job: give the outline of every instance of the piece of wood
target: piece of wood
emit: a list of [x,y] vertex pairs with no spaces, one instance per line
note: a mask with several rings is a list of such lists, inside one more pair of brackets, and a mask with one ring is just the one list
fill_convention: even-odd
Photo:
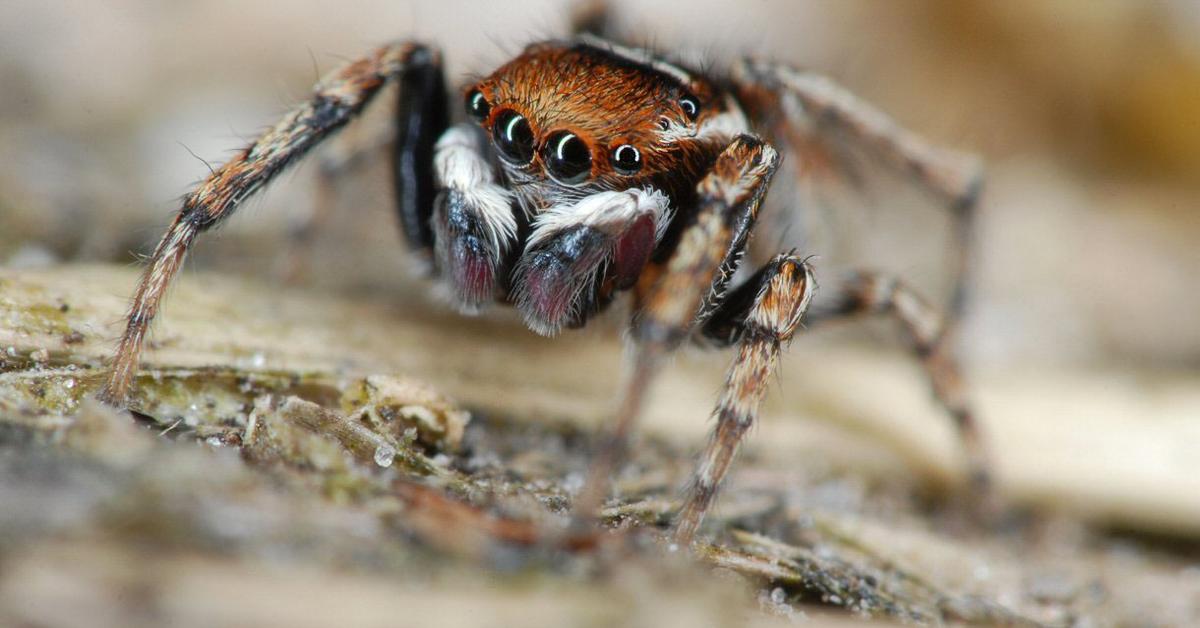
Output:
[[[481,318],[462,318],[423,293],[356,298],[273,288],[262,284],[202,274],[187,276],[174,291],[152,337],[147,365],[193,367],[219,364],[252,370],[316,371],[344,376],[390,373],[416,376],[469,407],[500,411],[527,420],[566,419],[596,426],[609,417],[622,363],[616,316],[585,330],[547,340],[530,333],[506,310]],[[1200,374],[1126,371],[1073,372],[1033,365],[1012,373],[982,370],[971,373],[972,389],[996,464],[1000,492],[1015,503],[1075,512],[1098,522],[1160,533],[1200,536],[1200,420]],[[933,403],[917,366],[900,352],[831,346],[801,337],[784,357],[780,380],[768,400],[762,425],[750,439],[750,448],[777,462],[817,455],[875,478],[907,473],[935,486],[956,484],[961,461],[952,428]],[[98,364],[110,353],[134,271],[93,265],[24,272],[0,270],[0,349],[23,357],[44,349],[56,363]],[[694,448],[702,441],[729,353],[684,350],[653,392],[642,430]]]
[[[374,608],[376,590],[421,598],[425,613],[456,617],[438,606],[442,598],[489,618],[557,591],[555,617],[559,624],[599,616],[593,602],[623,595],[620,580],[631,577],[653,602],[619,606],[654,625],[684,616],[696,625],[737,625],[749,616],[767,624],[746,595],[713,595],[727,580],[699,576],[684,552],[655,545],[653,527],[667,522],[698,446],[729,354],[685,350],[657,387],[628,471],[620,476],[604,518],[624,531],[574,546],[572,571],[601,560],[621,566],[617,580],[575,581],[530,566],[538,582],[525,588],[508,577],[514,561],[537,561],[539,531],[565,525],[566,497],[586,468],[589,434],[609,416],[622,359],[617,318],[553,340],[533,336],[508,312],[463,319],[421,293],[360,297],[291,290],[211,275],[185,276],[172,295],[147,354],[140,401],[157,436],[87,399],[119,327],[133,269],[72,266],[0,274],[0,438],[19,473],[0,473],[0,493],[12,496],[0,527],[13,540],[0,579],[0,620],[43,622],[73,617],[111,617],[117,625],[145,610],[121,600],[144,600],[176,622],[289,618],[277,596],[313,602],[304,616],[320,620],[349,587],[363,591],[358,600]],[[961,506],[932,516],[914,495],[954,485],[959,458],[950,426],[929,397],[918,367],[898,352],[839,347],[802,337],[789,350],[779,384],[709,523],[718,543],[698,549],[700,564],[739,574],[757,588],[757,607],[785,618],[818,603],[901,620],[1027,623],[1086,617],[1102,624],[1194,622],[1200,581],[1179,558],[1132,549],[1128,541],[1092,535],[1078,520],[1046,513],[1067,511],[1137,530],[1196,535],[1193,442],[1194,377],[1146,373],[1093,374],[1037,369],[1014,373],[978,372],[974,380],[1005,496],[1039,509],[1025,535],[1000,534],[954,518]],[[422,381],[418,417],[458,417],[454,399],[475,413],[464,438],[467,454],[411,449],[393,465],[379,465],[380,444],[417,431],[376,431],[353,408],[367,382],[395,381],[402,392],[411,377]],[[304,565],[313,575],[281,580],[253,558],[262,554]],[[207,600],[236,598],[238,587],[256,590],[255,603],[215,617]],[[54,606],[64,584],[45,575],[69,570],[77,607]],[[380,573],[376,585],[344,567]],[[158,548],[152,563],[136,557],[146,545]],[[150,570],[121,571],[131,560]],[[190,576],[163,582],[163,572]]]

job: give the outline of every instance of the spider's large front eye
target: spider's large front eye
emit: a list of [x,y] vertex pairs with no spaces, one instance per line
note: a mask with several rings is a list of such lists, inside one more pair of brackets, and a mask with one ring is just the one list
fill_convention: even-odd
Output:
[[592,161],[590,151],[586,143],[576,135],[567,131],[560,131],[551,135],[546,142],[544,157],[548,171],[556,179],[564,183],[577,183],[587,178],[590,173]]
[[500,154],[509,161],[517,165],[524,165],[530,163],[533,157],[535,139],[530,124],[524,117],[512,110],[502,111],[497,117],[493,129],[493,139]]
[[699,103],[697,99],[690,95],[686,95],[680,98],[679,103],[687,116],[691,120],[695,120],[699,112]]
[[474,89],[467,93],[465,100],[466,109],[470,116],[478,122],[486,120],[490,112],[490,105],[482,93],[478,89]]
[[642,168],[642,160],[640,152],[637,148],[629,144],[625,144],[618,147],[613,151],[611,161],[615,170],[620,174],[625,175],[632,175]]

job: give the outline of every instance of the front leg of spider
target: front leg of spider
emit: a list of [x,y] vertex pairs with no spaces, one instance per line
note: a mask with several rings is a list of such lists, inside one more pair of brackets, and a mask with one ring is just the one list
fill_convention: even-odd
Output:
[[705,323],[704,334],[719,343],[738,342],[738,354],[729,369],[714,413],[717,422],[687,492],[684,505],[675,522],[675,541],[682,546],[690,544],[712,504],[718,489],[743,439],[756,420],[758,410],[784,345],[790,341],[807,309],[815,291],[811,268],[798,256],[790,254],[780,254],[725,298]]
[[99,398],[112,406],[124,407],[128,403],[146,335],[159,310],[161,301],[198,236],[233,215],[245,200],[263,188],[279,174],[356,117],[385,85],[401,78],[411,69],[421,67],[440,73],[440,58],[432,49],[413,43],[398,43],[378,48],[367,56],[347,64],[323,78],[317,85],[310,100],[296,107],[233,158],[215,171],[185,198],[183,206],[155,249],[139,281],[126,321],[126,325]]
[[646,393],[663,359],[687,337],[697,321],[722,295],[741,255],[756,218],[761,200],[778,165],[778,152],[759,138],[743,134],[732,141],[717,158],[710,170],[697,185],[698,206],[690,224],[683,232],[674,252],[661,268],[649,268],[644,276],[658,279],[638,284],[635,294],[634,350],[614,424],[596,452],[585,485],[575,503],[574,518],[577,526],[590,521],[608,494],[612,475],[625,454],[633,425],[642,411]]

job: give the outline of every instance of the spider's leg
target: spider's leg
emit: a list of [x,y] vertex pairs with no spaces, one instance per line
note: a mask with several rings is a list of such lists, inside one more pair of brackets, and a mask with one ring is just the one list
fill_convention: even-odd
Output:
[[871,272],[858,272],[831,293],[824,293],[809,312],[806,320],[810,325],[857,314],[874,313],[891,315],[900,321],[930,381],[934,396],[954,420],[965,449],[970,483],[974,488],[982,490],[989,486],[989,464],[978,424],[971,409],[959,364],[945,339],[947,320],[910,286],[893,276]]
[[183,206],[157,246],[138,284],[124,330],[100,396],[107,404],[125,406],[136,373],[145,335],[158,312],[161,301],[197,236],[232,215],[245,199],[257,192],[283,170],[359,114],[381,87],[398,77],[412,64],[428,63],[434,53],[426,47],[412,43],[399,43],[381,47],[329,74],[318,83],[310,100],[293,109],[280,121],[215,171],[185,198]]
[[627,370],[615,421],[607,437],[599,444],[583,489],[575,502],[575,521],[590,521],[607,495],[612,475],[625,454],[633,424],[641,412],[646,392],[664,357],[681,343],[720,298],[740,259],[764,193],[778,164],[778,154],[772,147],[756,137],[741,134],[727,146],[697,186],[697,207],[692,220],[682,233],[673,252],[663,264],[648,266],[636,287],[635,317],[632,329],[632,365]]
[[984,179],[982,162],[977,156],[937,147],[898,124],[889,116],[824,76],[776,63],[747,59],[734,66],[733,73],[739,96],[746,104],[755,119],[763,120],[780,130],[779,137],[814,137],[825,140],[833,133],[868,150],[894,171],[910,176],[944,201],[952,213],[956,246],[948,332],[954,327],[966,303],[971,259],[973,222]]
[[435,56],[427,63],[410,63],[399,76],[398,104],[396,111],[396,134],[393,146],[393,177],[396,205],[402,229],[411,249],[426,261],[431,257],[434,242],[431,221],[437,188],[434,164],[435,146],[448,127],[449,122],[448,95],[440,60]]
[[602,38],[613,38],[614,20],[610,3],[606,0],[578,0],[571,8],[569,18],[571,35],[590,35]]
[[487,153],[487,144],[479,128],[469,123],[452,126],[441,136],[434,149],[433,169],[438,182],[444,189],[434,198],[432,215],[428,221],[434,248],[435,270],[449,280],[461,309],[469,312],[491,301],[509,251],[517,238],[518,222],[512,193],[500,184]]
[[685,503],[676,521],[675,538],[680,545],[689,545],[712,502],[744,436],[753,425],[782,346],[790,340],[807,308],[815,288],[810,269],[803,260],[793,254],[782,254],[775,258],[725,298],[705,324],[704,333],[722,342],[740,342],[739,351],[727,374],[721,395],[714,412],[717,422],[689,488]]
[[[773,63],[745,59],[733,69],[739,95],[747,104],[753,117],[777,128],[780,136],[821,139],[833,133],[868,150],[896,172],[906,173],[942,199],[951,211],[956,242],[951,299],[944,319],[903,284],[863,275],[841,298],[843,313],[875,309],[892,311],[905,322],[920,352],[938,398],[955,419],[965,446],[975,485],[986,484],[987,470],[976,423],[964,395],[964,388],[953,353],[956,333],[968,296],[975,214],[983,183],[982,161],[976,156],[936,147],[824,76]],[[896,287],[889,295],[872,291],[873,282]],[[810,321],[829,316],[836,307],[809,314]]]

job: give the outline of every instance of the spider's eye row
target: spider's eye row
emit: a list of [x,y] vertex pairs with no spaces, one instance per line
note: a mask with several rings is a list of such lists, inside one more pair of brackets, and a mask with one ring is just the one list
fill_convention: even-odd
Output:
[[501,156],[515,165],[525,165],[531,162],[533,158],[535,138],[530,124],[523,116],[512,110],[504,110],[497,117],[492,130],[493,140]]
[[577,183],[587,178],[590,173],[592,161],[590,150],[586,143],[576,135],[568,131],[559,131],[550,135],[545,144],[543,159],[551,176],[563,183]]
[[617,147],[613,152],[611,161],[615,170],[620,174],[629,176],[636,173],[642,166],[642,161],[640,151],[635,147],[629,144],[625,144]]
[[679,103],[687,116],[691,120],[695,120],[699,112],[699,103],[695,97],[688,95],[686,95],[680,98]]
[[490,105],[482,93],[479,89],[474,89],[467,93],[465,100],[465,106],[469,115],[478,122],[486,120],[490,112]]

